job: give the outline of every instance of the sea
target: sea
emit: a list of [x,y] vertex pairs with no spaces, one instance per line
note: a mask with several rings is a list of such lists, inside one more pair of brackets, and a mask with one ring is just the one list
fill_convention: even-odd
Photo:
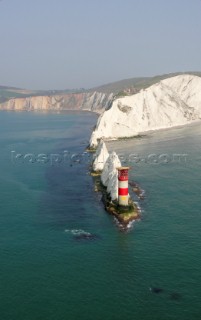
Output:
[[97,115],[87,112],[46,113],[38,112],[0,112],[0,242],[0,320],[134,320],[201,320],[201,236],[201,124],[154,132],[132,139],[107,142],[108,149],[118,153],[123,164],[130,166],[129,179],[138,183],[145,192],[145,199],[140,201],[130,188],[130,194],[141,208],[141,219],[132,224],[127,230],[122,230],[112,216],[105,212],[101,199],[101,194],[94,191],[94,181],[90,174],[90,165],[93,155],[85,151],[92,131],[97,119]]

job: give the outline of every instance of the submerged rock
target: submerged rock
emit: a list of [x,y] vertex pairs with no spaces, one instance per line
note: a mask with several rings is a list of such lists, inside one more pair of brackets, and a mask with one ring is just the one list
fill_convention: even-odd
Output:
[[150,291],[153,293],[159,294],[160,293],[164,292],[164,290],[162,288],[158,287],[150,287]]
[[182,297],[180,293],[174,292],[173,291],[170,295],[170,299],[173,300],[178,300],[176,301],[181,300]]
[[68,233],[72,234],[74,237],[74,239],[79,240],[93,240],[100,239],[100,237],[98,235],[90,233],[90,232],[85,231],[81,229],[70,229],[72,230],[66,229],[65,232]]
[[100,237],[94,234],[88,233],[84,233],[82,234],[76,235],[73,237],[77,240],[95,240],[100,239]]

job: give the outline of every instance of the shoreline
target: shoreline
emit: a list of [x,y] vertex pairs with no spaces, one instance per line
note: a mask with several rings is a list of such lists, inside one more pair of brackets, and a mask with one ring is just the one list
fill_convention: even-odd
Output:
[[[140,138],[128,139],[124,140],[119,139],[107,141],[105,141],[107,147],[109,151],[113,151],[114,150],[121,154],[131,152],[135,152],[134,148],[139,145],[143,146],[144,145],[158,143],[164,143],[170,139],[173,140],[178,139],[176,140],[182,139],[190,134],[192,130],[196,130],[199,133],[201,130],[201,122],[199,119],[198,121],[191,123],[187,125],[179,126],[166,129],[156,130],[148,133]],[[145,151],[144,149],[143,152]]]
[[76,109],[78,110],[72,109],[62,109],[64,110],[51,109],[47,110],[43,109],[29,109],[31,110],[23,109],[0,109],[0,112],[8,112],[21,113],[19,112],[32,113],[30,112],[36,113],[43,114],[41,113],[50,114],[59,114],[76,113],[88,113],[97,115],[97,117],[99,117],[101,113],[95,112],[97,111],[88,110]]
[[173,130],[177,130],[186,128],[190,128],[198,125],[201,124],[201,119],[196,119],[191,122],[179,125],[171,126],[172,127],[167,127],[156,129],[152,129],[145,131],[138,132],[137,134],[132,136],[118,137],[104,137],[98,138],[98,140],[102,139],[107,143],[115,142],[132,141],[137,141],[147,137],[151,137],[156,134],[159,133],[159,134],[162,133],[170,132]]

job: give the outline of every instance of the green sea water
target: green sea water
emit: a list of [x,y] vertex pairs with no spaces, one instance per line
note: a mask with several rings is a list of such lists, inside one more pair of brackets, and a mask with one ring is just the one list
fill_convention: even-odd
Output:
[[[146,193],[145,201],[139,201],[142,211],[142,219],[134,224],[128,232],[122,232],[111,216],[106,213],[101,202],[101,195],[94,192],[93,180],[89,173],[89,164],[91,155],[83,154],[97,117],[89,113],[28,113],[0,112],[0,175],[1,179],[0,190],[0,315],[2,320],[80,320],[100,319],[113,320],[123,319],[164,320],[196,320],[201,318],[201,210],[200,197],[201,155],[200,145],[201,137],[201,128],[199,124],[190,127],[180,128],[150,134],[139,139],[108,143],[108,149],[114,150],[125,157],[125,163],[131,166],[130,179],[137,181]],[[163,154],[168,154],[170,158],[176,154],[186,154],[185,160],[164,162],[159,158]],[[40,161],[43,155],[54,157],[52,161]],[[87,232],[94,236],[90,240],[81,236]],[[138,155],[140,161],[133,161],[131,154]],[[149,288],[161,288],[161,292],[155,293]],[[155,162],[150,160],[150,154],[155,155]],[[63,154],[69,155],[64,159]]]

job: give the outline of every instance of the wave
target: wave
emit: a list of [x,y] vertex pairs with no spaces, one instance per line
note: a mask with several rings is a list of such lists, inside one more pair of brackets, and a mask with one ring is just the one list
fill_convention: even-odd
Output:
[[92,236],[92,234],[81,229],[66,229],[65,231],[66,233],[70,233],[75,236],[83,236],[81,235],[88,236]]
[[125,232],[123,233],[127,233],[129,232],[133,229],[134,225],[137,220],[130,221],[126,226],[120,223],[118,219],[115,217],[114,216],[114,220],[120,231]]

